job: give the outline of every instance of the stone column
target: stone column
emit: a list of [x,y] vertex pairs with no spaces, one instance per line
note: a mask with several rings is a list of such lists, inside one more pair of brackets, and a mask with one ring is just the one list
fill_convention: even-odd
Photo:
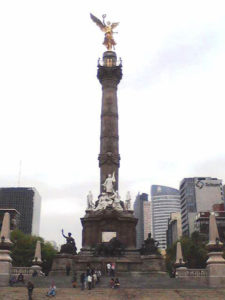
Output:
[[34,258],[32,262],[33,262],[32,269],[36,270],[39,274],[41,270],[42,261],[41,256],[41,242],[38,240],[36,244],[36,246]]
[[210,213],[209,228],[209,243],[207,244],[207,248],[209,251],[208,255],[209,257],[207,261],[208,279],[208,283],[210,287],[224,287],[225,285],[225,261],[222,256],[223,254],[222,249],[223,251],[223,245],[220,241],[216,222],[216,218],[214,213]]
[[117,94],[117,87],[122,77],[122,67],[121,62],[118,66],[116,53],[112,51],[106,51],[103,55],[103,63],[98,65],[98,71],[97,76],[102,86],[102,99],[101,122],[100,151],[99,157],[100,177],[100,192],[104,191],[102,185],[109,174],[115,173],[116,182],[115,185],[115,190],[118,190],[118,185],[119,175],[118,171],[120,163],[119,147],[118,124],[118,117]]
[[13,245],[10,239],[10,215],[9,213],[5,213],[4,215],[1,232],[0,239],[0,286],[8,286],[11,273],[12,263],[11,265],[12,260],[10,256],[10,249]]
[[185,276],[185,271],[188,269],[185,266],[185,261],[184,263],[183,257],[181,243],[179,242],[177,242],[176,253],[176,260],[174,266],[176,269],[176,277],[181,277]]

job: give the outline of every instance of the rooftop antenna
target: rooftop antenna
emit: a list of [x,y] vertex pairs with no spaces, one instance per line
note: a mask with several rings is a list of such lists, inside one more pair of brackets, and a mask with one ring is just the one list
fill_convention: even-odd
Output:
[[19,188],[20,186],[21,179],[22,167],[22,160],[19,161],[19,166],[18,179],[18,184],[17,184]]

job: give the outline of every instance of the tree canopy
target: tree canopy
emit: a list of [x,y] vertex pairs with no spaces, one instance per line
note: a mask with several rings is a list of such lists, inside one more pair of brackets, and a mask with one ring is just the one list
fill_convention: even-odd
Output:
[[[191,237],[183,236],[180,240],[181,243],[183,256],[188,268],[205,268],[206,266],[207,254],[208,253],[205,246],[206,242],[197,231],[196,231],[192,233]],[[174,243],[171,247],[167,249],[166,258],[166,263],[167,269],[170,274],[172,274],[173,269],[173,265],[176,259],[176,243]]]
[[13,242],[12,253],[11,255],[13,260],[13,266],[24,267],[28,267],[32,265],[32,261],[34,258],[36,243],[39,240],[41,243],[41,251],[43,264],[42,265],[43,272],[47,273],[50,271],[53,259],[57,252],[54,248],[50,242],[46,242],[43,238],[36,236],[24,234],[21,230],[15,230],[11,232],[11,241]]

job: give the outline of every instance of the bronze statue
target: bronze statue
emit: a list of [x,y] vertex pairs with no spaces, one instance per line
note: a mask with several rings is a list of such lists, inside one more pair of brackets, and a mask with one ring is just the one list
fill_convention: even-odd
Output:
[[151,233],[149,233],[147,238],[142,245],[141,249],[140,250],[140,254],[144,255],[159,254],[158,248],[159,242],[154,240],[151,236]]
[[119,23],[119,22],[114,23],[110,23],[109,20],[105,25],[105,22],[106,14],[102,15],[103,21],[99,20],[98,18],[91,14],[90,15],[91,19],[94,21],[105,34],[105,36],[104,40],[103,45],[105,45],[108,51],[111,51],[113,47],[114,50],[115,48],[116,43],[113,37],[113,29],[120,24]]
[[104,242],[97,244],[94,248],[94,256],[123,256],[124,254],[125,248],[121,241],[118,238],[114,237],[108,242]]
[[77,254],[77,250],[74,238],[73,238],[71,233],[69,231],[68,236],[64,235],[64,231],[62,228],[62,234],[65,239],[66,237],[66,244],[63,244],[61,247],[60,253],[66,253],[73,254]]

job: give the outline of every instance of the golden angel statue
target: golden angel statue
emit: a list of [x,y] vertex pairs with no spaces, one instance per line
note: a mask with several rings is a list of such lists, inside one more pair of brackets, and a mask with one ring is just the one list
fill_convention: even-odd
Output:
[[111,23],[108,21],[105,25],[105,20],[106,16],[105,14],[102,16],[103,20],[103,22],[96,17],[94,15],[90,14],[91,19],[96,23],[105,34],[105,36],[104,40],[103,45],[105,45],[108,51],[111,51],[113,47],[114,50],[115,48],[116,43],[113,37],[113,29],[120,24],[118,23],[120,22],[115,23]]

